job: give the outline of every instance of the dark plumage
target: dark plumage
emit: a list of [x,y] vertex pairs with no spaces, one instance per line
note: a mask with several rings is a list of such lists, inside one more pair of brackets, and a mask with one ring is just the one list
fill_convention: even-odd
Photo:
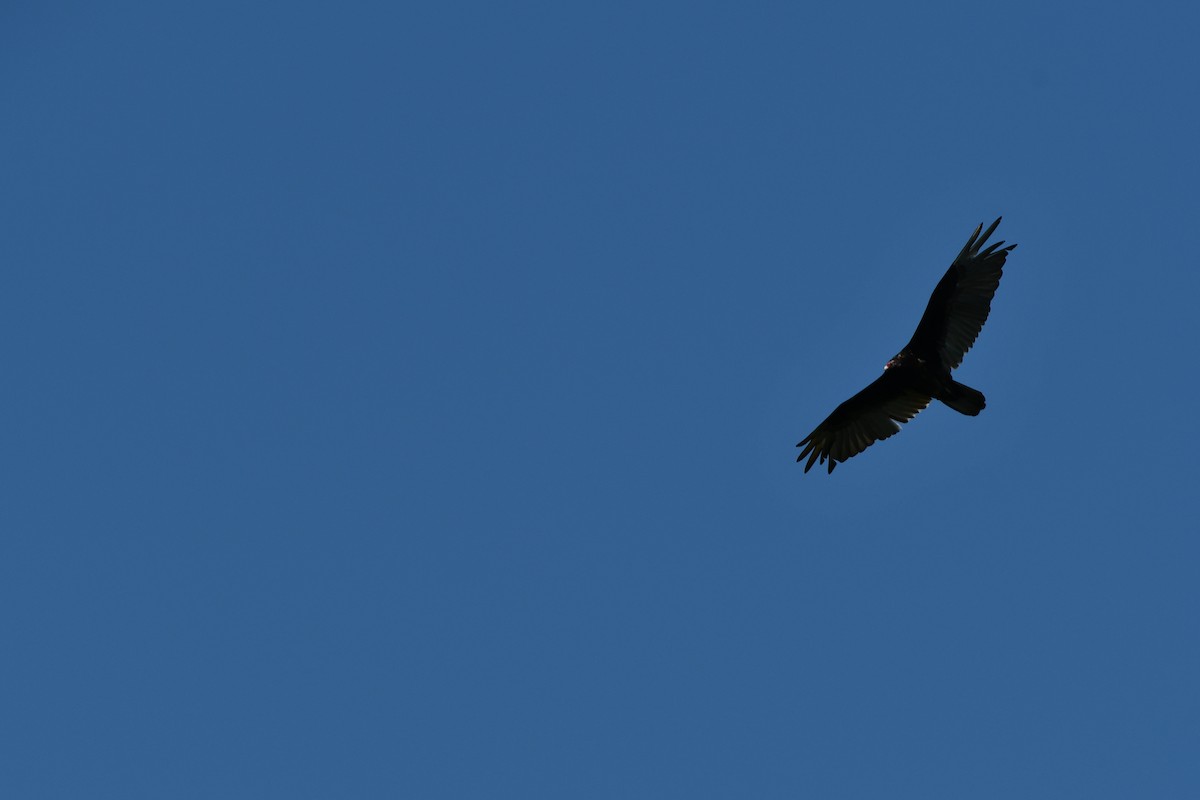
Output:
[[952,379],[950,371],[958,367],[976,339],[989,314],[991,302],[1000,281],[1007,256],[1016,246],[1001,241],[981,249],[1000,223],[999,217],[981,236],[982,224],[977,228],[936,287],[910,342],[888,362],[882,376],[842,404],[797,446],[804,447],[796,461],[807,459],[805,473],[816,463],[827,463],[830,474],[838,464],[901,430],[899,424],[909,421],[935,398],[961,413],[976,416],[985,406],[985,395]]

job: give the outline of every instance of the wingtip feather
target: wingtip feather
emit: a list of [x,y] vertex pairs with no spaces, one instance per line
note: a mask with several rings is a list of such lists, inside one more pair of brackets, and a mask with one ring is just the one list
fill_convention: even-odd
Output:
[[1001,221],[1001,217],[998,217],[981,237],[979,241],[979,245],[982,246],[997,228]]

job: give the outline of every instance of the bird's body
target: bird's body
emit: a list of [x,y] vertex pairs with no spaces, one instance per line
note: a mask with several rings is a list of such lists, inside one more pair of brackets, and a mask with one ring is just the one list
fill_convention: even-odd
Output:
[[808,458],[805,473],[816,463],[828,463],[828,471],[876,442],[891,436],[900,430],[899,423],[907,422],[935,399],[964,414],[975,416],[986,406],[984,394],[954,380],[950,374],[973,344],[989,314],[991,301],[999,284],[1007,254],[1017,246],[1002,241],[981,249],[1000,222],[999,218],[981,235],[982,225],[977,228],[936,287],[911,341],[886,364],[884,374],[841,405],[797,446],[803,448],[797,460]]

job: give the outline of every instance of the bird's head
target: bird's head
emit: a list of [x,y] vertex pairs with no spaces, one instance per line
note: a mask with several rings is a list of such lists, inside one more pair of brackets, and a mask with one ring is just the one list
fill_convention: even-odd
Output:
[[885,371],[894,367],[900,366],[903,362],[905,353],[901,352],[895,356],[885,364]]

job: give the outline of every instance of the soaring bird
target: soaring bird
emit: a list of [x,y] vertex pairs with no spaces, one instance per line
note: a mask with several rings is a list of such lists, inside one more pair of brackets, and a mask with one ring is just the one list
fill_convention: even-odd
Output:
[[909,343],[886,364],[883,375],[842,404],[796,447],[803,447],[796,461],[807,459],[805,474],[816,463],[828,463],[828,472],[873,444],[899,432],[901,423],[909,421],[935,398],[962,414],[976,416],[985,406],[985,394],[954,380],[951,376],[975,341],[989,315],[991,302],[997,289],[1008,254],[1016,247],[1000,241],[982,249],[1001,221],[998,217],[981,236],[982,224],[977,227],[934,290],[925,311]]

